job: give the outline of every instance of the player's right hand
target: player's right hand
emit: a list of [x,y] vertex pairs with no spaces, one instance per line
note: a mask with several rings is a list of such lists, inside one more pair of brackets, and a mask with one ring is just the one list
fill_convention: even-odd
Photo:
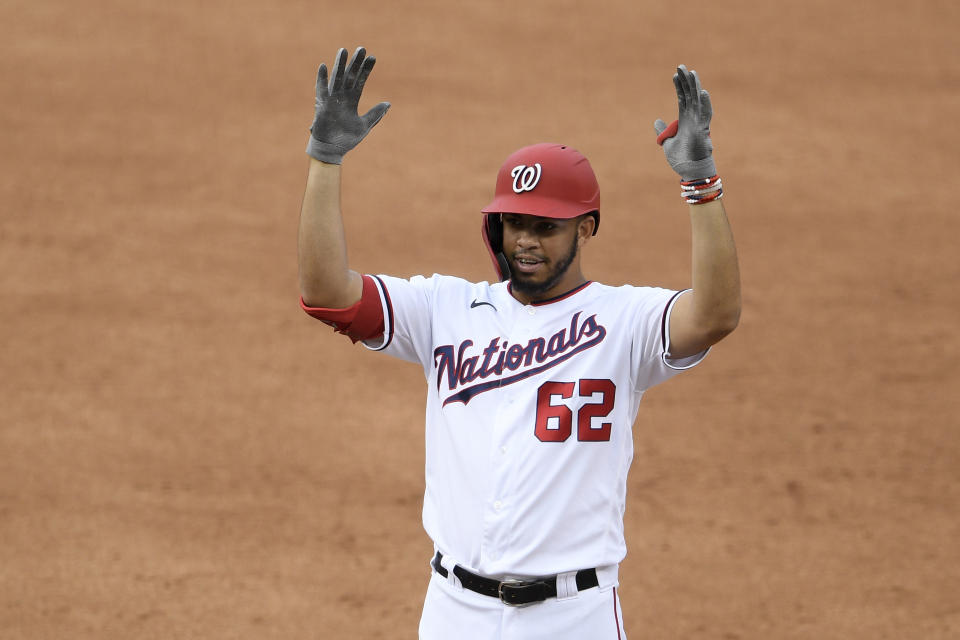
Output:
[[328,71],[325,64],[320,64],[316,86],[315,115],[306,152],[315,159],[332,164],[341,164],[344,155],[358,144],[380,120],[390,107],[388,102],[380,102],[361,117],[358,113],[358,104],[365,83],[376,61],[373,56],[367,56],[364,47],[357,47],[348,64],[346,49],[339,49],[333,71],[328,83]]
[[710,97],[707,91],[702,88],[696,71],[686,69],[685,65],[680,65],[673,77],[678,99],[678,120],[670,125],[659,119],[653,124],[658,137],[658,143],[662,144],[668,162],[684,181],[698,180],[716,175],[716,169],[712,154],[713,147],[710,137],[710,124],[713,112]]

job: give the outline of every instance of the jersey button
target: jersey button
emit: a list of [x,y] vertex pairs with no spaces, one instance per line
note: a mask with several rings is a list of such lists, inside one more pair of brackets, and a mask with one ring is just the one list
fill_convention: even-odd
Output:
[[498,500],[493,503],[493,506],[496,511],[500,511],[502,507],[502,502]]

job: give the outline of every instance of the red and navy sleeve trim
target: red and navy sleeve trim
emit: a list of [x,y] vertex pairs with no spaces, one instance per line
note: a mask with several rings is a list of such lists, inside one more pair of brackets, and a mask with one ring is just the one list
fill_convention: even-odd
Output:
[[676,299],[687,290],[676,292],[673,296],[672,296],[664,307],[661,322],[661,329],[662,353],[667,355],[667,349],[669,345],[667,324],[669,313]]
[[665,307],[661,322],[661,335],[662,347],[661,358],[664,364],[671,369],[679,371],[689,369],[702,361],[710,349],[708,348],[698,354],[689,357],[679,358],[675,358],[670,355],[669,351],[672,347],[670,340],[669,327],[670,318],[677,299],[681,294],[691,291],[691,289],[687,289],[674,294],[667,303]]
[[394,333],[394,313],[391,300],[388,289],[380,277],[376,276],[372,276],[372,280],[376,282],[382,302],[382,315],[383,319],[382,334],[384,338],[383,344],[376,347],[371,347],[372,350],[377,351],[383,350],[391,344]]

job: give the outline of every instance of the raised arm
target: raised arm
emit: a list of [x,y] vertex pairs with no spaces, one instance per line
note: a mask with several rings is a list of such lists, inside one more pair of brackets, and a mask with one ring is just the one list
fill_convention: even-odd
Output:
[[739,321],[741,306],[739,266],[732,232],[721,199],[723,191],[712,156],[712,144],[709,134],[712,106],[708,92],[702,89],[697,74],[681,65],[673,77],[678,96],[679,118],[669,126],[659,119],[654,126],[671,167],[681,176],[681,193],[688,204],[692,227],[692,291],[678,298],[670,317],[670,355],[675,359],[697,354],[719,341],[735,329]]
[[349,267],[340,203],[341,165],[344,155],[361,141],[388,110],[390,103],[379,103],[362,116],[358,115],[358,103],[365,83],[375,63],[374,56],[367,56],[364,47],[358,47],[347,64],[347,51],[340,48],[330,78],[325,64],[320,64],[316,87],[315,115],[306,151],[311,159],[301,211],[298,235],[298,260],[300,293],[304,303],[310,307],[345,308],[360,299],[362,288],[361,276]]

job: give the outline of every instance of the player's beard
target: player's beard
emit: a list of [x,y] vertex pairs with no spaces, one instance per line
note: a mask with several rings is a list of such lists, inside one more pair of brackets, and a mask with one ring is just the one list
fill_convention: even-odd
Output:
[[511,288],[516,291],[532,298],[536,298],[552,289],[564,276],[577,255],[578,247],[578,239],[575,235],[569,251],[559,260],[543,282],[532,281],[526,274],[511,272]]

